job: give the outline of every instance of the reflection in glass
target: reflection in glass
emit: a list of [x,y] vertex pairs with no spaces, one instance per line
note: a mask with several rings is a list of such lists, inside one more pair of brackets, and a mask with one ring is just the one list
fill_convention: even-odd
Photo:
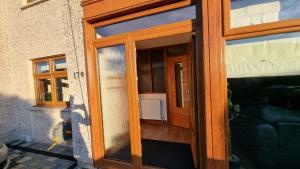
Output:
[[42,62],[36,63],[36,73],[48,73],[49,71],[49,66],[48,62],[44,61],[46,62]]
[[188,20],[196,19],[196,10],[194,5],[192,6],[184,7],[182,8],[156,14],[151,15],[135,19],[130,20],[101,27],[96,28],[97,39],[98,38],[105,37],[119,34],[133,31],[148,28],[157,26],[167,24],[173,23],[181,21]]
[[54,63],[55,71],[62,71],[67,70],[66,59],[65,58],[63,59],[58,59],[54,60]]
[[139,93],[147,93],[152,92],[152,82],[151,65],[151,58],[148,51],[139,50],[138,52],[137,50],[137,60],[138,86]]
[[66,77],[62,78],[58,78],[56,79],[56,83],[57,97],[58,101],[69,101],[69,89],[68,78]]
[[226,49],[226,57],[228,77],[229,99],[228,103],[229,109],[230,135],[231,145],[230,149],[232,153],[240,158],[241,168],[262,169],[295,169],[300,168],[300,83],[300,33],[289,33],[287,34],[275,35],[232,41],[228,41]]
[[184,85],[183,84],[183,64],[179,62],[175,63],[175,77],[176,93],[176,106],[179,107],[184,107],[183,89]]
[[100,82],[101,98],[101,103],[103,123],[104,140],[105,150],[105,158],[124,161],[128,162],[131,161],[130,141],[129,130],[128,98],[127,87],[126,71],[125,58],[125,45],[117,45],[98,49],[98,65]]
[[51,80],[49,79],[38,79],[40,80],[36,80],[36,85],[37,101],[39,102],[43,102],[52,101],[52,97],[51,92],[52,91],[51,86]]
[[152,92],[159,92],[163,93],[166,91],[165,86],[165,70],[164,55],[164,51],[161,49],[157,49],[159,50],[152,50],[150,53],[151,59],[152,77]]
[[284,20],[300,18],[300,0],[231,0],[231,28],[254,25],[279,21]]
[[227,77],[233,78],[246,77],[269,76],[275,76],[296,75],[300,75],[300,33],[294,33],[275,35],[254,38],[231,41],[227,42],[226,52],[227,72]]

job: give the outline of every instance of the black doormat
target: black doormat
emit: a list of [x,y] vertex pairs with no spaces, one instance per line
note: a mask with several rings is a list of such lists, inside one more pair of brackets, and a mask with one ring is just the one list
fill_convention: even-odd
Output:
[[[195,169],[192,155],[191,148],[189,144],[161,141],[145,139],[142,139],[142,150],[143,158],[142,156],[143,165],[147,165],[169,169]],[[119,151],[113,153],[105,156],[105,158],[115,160],[126,162],[131,162],[130,145],[123,146]]]
[[143,161],[143,165],[147,165],[160,167],[170,169],[194,169],[193,157],[192,156],[191,147],[189,144],[179,143],[160,141],[144,139],[142,139],[142,147]]

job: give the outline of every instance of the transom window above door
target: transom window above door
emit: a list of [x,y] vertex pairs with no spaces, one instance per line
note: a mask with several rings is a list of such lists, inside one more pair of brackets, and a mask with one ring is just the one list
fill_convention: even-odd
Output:
[[96,28],[96,36],[97,38],[101,38],[120,34],[134,31],[153,27],[172,23],[188,20],[196,19],[196,9],[195,5],[191,5],[191,6],[184,7],[172,10],[159,13],[146,16],[133,19],[108,25]]
[[56,56],[51,57],[34,59],[33,62],[33,71],[35,90],[36,102],[36,106],[60,106],[65,107],[68,105],[69,97],[69,88],[67,72],[66,58],[62,55]]

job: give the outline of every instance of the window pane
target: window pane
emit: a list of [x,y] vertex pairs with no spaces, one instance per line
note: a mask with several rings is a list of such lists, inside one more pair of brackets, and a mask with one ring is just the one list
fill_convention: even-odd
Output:
[[180,45],[169,47],[167,49],[167,56],[179,56],[186,55],[188,50],[188,45],[184,44],[185,45]]
[[54,65],[55,71],[62,71],[67,70],[66,59],[65,58],[63,59],[58,59],[54,60]]
[[45,102],[52,101],[52,97],[51,80],[49,79],[42,79],[40,80],[36,80],[37,100],[39,102]]
[[150,56],[151,54],[151,60],[152,74],[152,78],[153,92],[159,92],[163,93],[166,91],[165,86],[165,73],[164,56],[164,52],[161,48],[160,50],[152,50]]
[[68,78],[66,77],[62,78],[58,78],[56,79],[56,83],[57,97],[58,101],[65,101],[65,102],[69,101],[69,89]]
[[275,168],[295,169],[300,167],[300,82],[300,33],[287,33],[289,34],[274,35],[255,38],[231,41],[227,41],[226,54],[227,69],[228,75],[229,115],[230,133],[229,137],[231,154],[235,155],[240,158],[234,158],[236,162],[239,161],[242,168],[260,169]]
[[103,123],[105,152],[105,158],[124,161],[131,161],[130,141],[129,128],[128,100],[125,58],[125,45],[117,45],[98,49],[98,62],[101,96],[101,103]]
[[254,25],[273,22],[290,19],[300,18],[300,0],[231,0],[231,27],[234,28],[238,27]]
[[194,5],[192,6],[186,7],[156,14],[151,15],[139,18],[126,21],[109,25],[101,27],[96,28],[97,39],[98,38],[105,37],[119,34],[133,31],[148,28],[171,23],[187,20],[196,19],[196,10]]
[[143,93],[152,92],[152,88],[151,63],[151,59],[148,51],[138,51],[137,54],[137,63],[138,83],[139,93]]
[[183,89],[184,86],[183,85],[183,64],[179,62],[177,63],[175,63],[175,77],[176,93],[176,106],[179,107],[184,107]]
[[49,71],[49,66],[48,62],[44,61],[46,62],[42,62],[36,63],[36,73],[48,73]]

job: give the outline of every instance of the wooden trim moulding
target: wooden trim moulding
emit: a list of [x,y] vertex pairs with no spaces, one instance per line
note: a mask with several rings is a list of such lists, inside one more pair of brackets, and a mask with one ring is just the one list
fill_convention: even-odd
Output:
[[[154,10],[158,10],[165,7],[170,5],[173,6],[177,6],[172,9],[174,9],[192,4],[192,0],[151,0],[153,1],[149,1],[131,6],[119,9],[101,14],[90,17],[84,17],[83,20],[87,21],[92,24],[107,20],[114,18],[117,18],[121,16],[124,16],[137,13],[142,13],[152,9]],[[163,11],[163,10],[164,9],[160,10]]]
[[54,58],[56,59],[57,57],[57,59],[62,58],[66,57],[65,56],[65,54],[56,54],[58,55],[53,55],[42,57],[29,59],[32,61],[37,61],[45,59]]
[[104,1],[102,0],[82,0],[81,3],[81,5],[82,7],[93,4],[94,3],[96,3],[100,1]]
[[199,132],[205,135],[200,138],[201,147],[200,149],[201,153],[200,156],[204,156],[204,159],[200,157],[200,168],[202,167],[208,169],[228,169],[229,167],[227,149],[227,121],[226,117],[227,111],[227,84],[225,70],[225,65],[223,53],[223,46],[224,40],[222,36],[222,30],[223,26],[222,21],[222,2],[219,0],[201,0],[202,4],[201,8],[202,16],[202,29],[199,33],[197,47],[198,52],[197,61],[197,80],[198,96],[203,98],[198,98],[198,112],[203,113],[199,115],[200,125]]
[[296,26],[294,27],[281,28],[275,29],[262,31],[249,33],[239,34],[233,35],[229,35],[224,37],[225,40],[234,40],[250,38],[261,36],[273,35],[277,34],[281,34],[295,32],[300,32],[300,26]]
[[[135,41],[139,41],[149,39],[157,38],[165,36],[169,36],[179,34],[193,32],[200,23],[198,20],[186,20],[188,21],[183,21],[170,24],[166,25],[159,26],[151,28],[144,29],[132,32],[119,34],[119,35],[112,36],[103,38],[95,39],[94,44],[96,47],[107,46],[105,45],[110,44],[115,43],[112,41],[117,41],[125,38],[130,37]],[[173,31],[168,31],[171,30]]]
[[183,1],[171,4],[170,4],[163,6],[155,8],[153,8],[146,10],[134,13],[122,16],[107,20],[100,22],[95,23],[94,25],[95,29],[97,27],[99,27],[112,24],[115,23],[124,21],[129,20],[146,16],[154,14],[157,14],[166,11],[177,9],[182,7],[189,6],[191,3],[191,1],[189,0],[185,1]]
[[87,78],[88,100],[89,106],[91,133],[92,158],[94,163],[94,166],[99,167],[100,167],[103,162],[104,156],[104,142],[103,138],[101,134],[103,130],[101,116],[102,118],[101,106],[99,101],[100,99],[98,79],[97,75],[92,72],[97,72],[96,63],[96,52],[94,46],[93,47],[94,31],[92,25],[85,21],[84,22],[84,27],[85,37],[84,35],[85,43],[85,54]]
[[128,103],[129,121],[130,133],[131,153],[132,165],[134,169],[141,169],[142,167],[142,154],[141,139],[140,118],[138,102],[138,94],[137,73],[136,61],[135,42],[131,39],[129,37],[125,44],[126,48],[126,76],[127,74]]

